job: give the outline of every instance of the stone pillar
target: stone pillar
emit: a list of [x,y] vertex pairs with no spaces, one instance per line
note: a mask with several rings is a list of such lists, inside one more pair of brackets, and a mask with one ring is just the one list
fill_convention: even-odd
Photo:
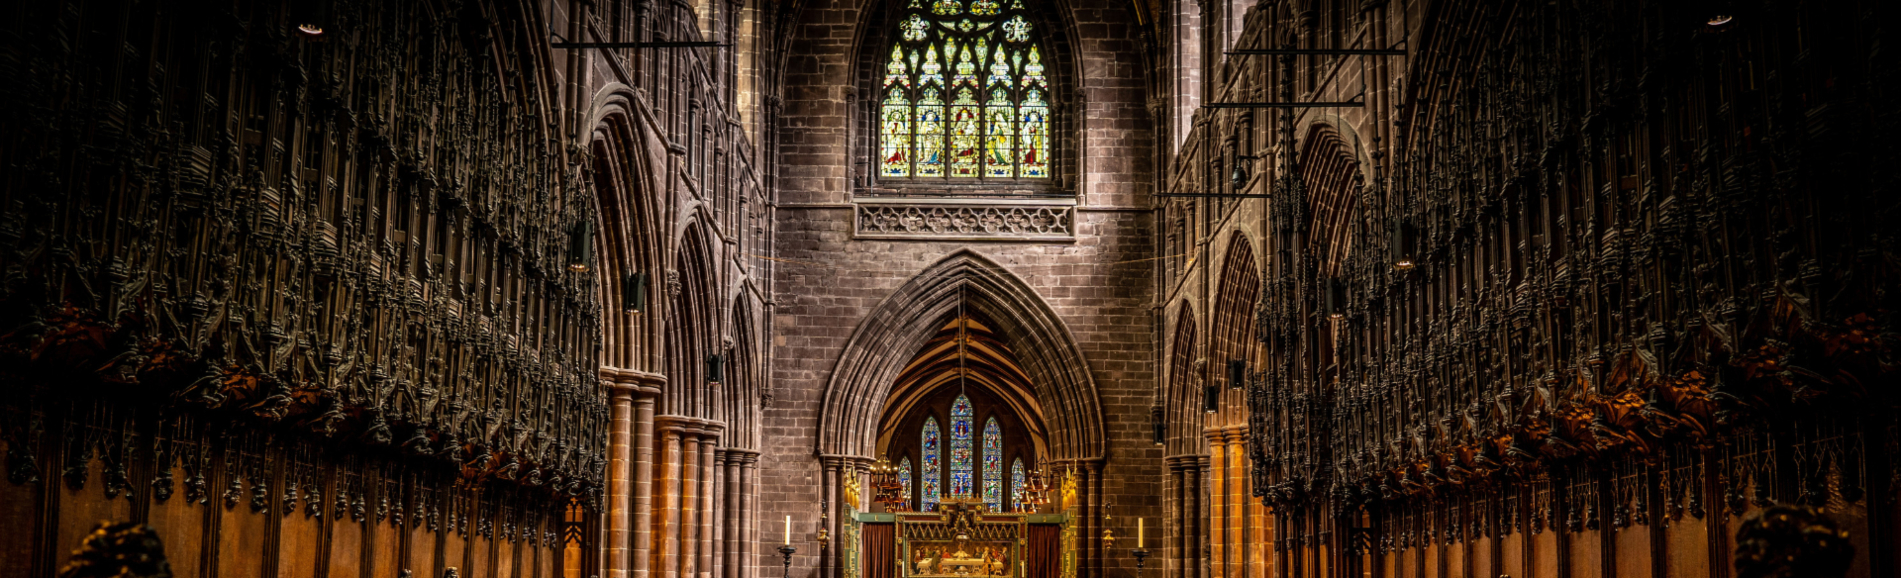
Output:
[[1184,578],[1202,578],[1201,550],[1202,526],[1201,522],[1202,480],[1197,456],[1182,456],[1181,471],[1183,483],[1183,503],[1181,509],[1183,524],[1182,574]]
[[1225,464],[1226,446],[1220,431],[1212,429],[1204,432],[1211,455],[1213,468],[1206,488],[1209,522],[1205,536],[1208,546],[1210,560],[1209,571],[1210,578],[1227,578],[1225,563],[1227,547],[1225,532],[1226,522],[1226,487]]
[[699,565],[700,497],[700,478],[702,473],[701,450],[701,439],[696,431],[682,431],[683,447],[683,470],[680,495],[681,522],[678,528],[681,546],[676,564],[680,578],[698,578]]
[[608,467],[606,485],[607,503],[604,518],[604,538],[602,546],[605,557],[602,574],[609,578],[625,578],[627,570],[631,565],[629,561],[631,502],[632,435],[634,416],[632,391],[614,387],[611,381],[607,385],[609,393],[610,425],[608,439]]
[[637,398],[634,404],[635,421],[634,427],[635,460],[633,466],[633,534],[631,578],[651,578],[651,558],[653,553],[655,445],[654,419],[655,399],[660,391],[656,386],[649,394]]
[[758,453],[754,452],[744,456],[742,476],[743,485],[742,494],[740,544],[744,545],[737,555],[742,564],[741,578],[761,578],[755,555],[755,545],[760,544],[758,506],[757,500],[758,490]]
[[719,442],[719,434],[710,432],[702,436],[700,445],[701,455],[700,494],[699,564],[699,575],[694,578],[713,578],[718,570],[715,564],[716,528],[716,518],[720,513],[717,507],[715,495],[719,466],[716,460],[715,450]]
[[663,509],[655,530],[663,544],[654,563],[654,568],[660,569],[664,578],[681,578],[678,563],[681,551],[681,504],[683,440],[679,429],[667,428],[662,430],[663,472],[660,477]]
[[721,578],[740,578],[737,554],[740,541],[738,536],[740,503],[740,491],[744,485],[738,479],[740,470],[739,466],[740,450],[730,449],[722,451],[722,487],[721,498],[722,502],[721,531]]
[[653,504],[655,444],[654,437],[654,404],[667,380],[662,376],[634,370],[603,367],[599,373],[609,393],[612,424],[609,434],[608,504],[603,547],[606,558],[603,575],[609,577],[648,578],[653,555]]
[[[837,510],[840,480],[839,473],[840,458],[836,456],[823,456],[821,460],[822,473],[820,495],[825,503],[820,511],[824,516],[824,529],[828,535],[835,535],[831,526],[834,517],[832,512]],[[823,578],[833,578],[832,550],[828,548],[829,544],[820,544],[814,543],[815,547],[821,548],[818,562],[818,577]]]
[[1186,512],[1188,503],[1186,479],[1180,457],[1169,457],[1165,459],[1170,487],[1166,542],[1166,569],[1168,578],[1186,578],[1186,557],[1188,528]]
[[1228,525],[1226,532],[1226,540],[1229,545],[1224,555],[1224,563],[1228,566],[1225,574],[1231,578],[1249,578],[1250,572],[1246,553],[1251,549],[1247,539],[1247,505],[1250,500],[1246,488],[1247,473],[1246,452],[1246,430],[1244,426],[1231,426],[1224,433],[1226,463],[1224,467],[1226,474],[1224,482]]
[[1202,455],[1196,457],[1195,472],[1198,499],[1196,504],[1197,532],[1198,537],[1194,554],[1197,568],[1196,576],[1200,578],[1211,578],[1212,569],[1210,565],[1208,540],[1211,533],[1210,516],[1211,503],[1205,498],[1209,486],[1210,464],[1210,456]]

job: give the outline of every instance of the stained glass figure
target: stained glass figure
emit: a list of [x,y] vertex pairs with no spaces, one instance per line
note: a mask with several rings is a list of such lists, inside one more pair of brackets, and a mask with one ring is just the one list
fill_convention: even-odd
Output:
[[910,121],[913,113],[912,108],[902,96],[902,87],[892,87],[883,107],[882,148],[881,174],[890,177],[902,177],[909,176],[911,169],[911,163],[907,153],[911,152],[910,141]]
[[972,181],[986,180],[1043,179],[1050,177],[1050,89],[1033,24],[1021,0],[913,0],[898,14],[896,42],[891,50],[880,111],[880,177],[895,179],[947,178]]
[[973,476],[974,470],[972,429],[973,409],[967,396],[959,395],[953,402],[950,412],[951,431],[949,445],[950,490],[949,495],[958,498],[970,498],[973,492]]
[[[1023,489],[1025,482],[1025,472],[1022,460],[1019,458],[1013,461],[1011,468],[1011,497],[1014,511],[1027,511],[1028,509],[1023,501],[1025,496]],[[908,460],[904,471],[908,473]],[[908,485],[908,475],[906,479]]]
[[932,511],[941,498],[940,483],[941,468],[940,463],[940,453],[941,433],[938,423],[933,416],[926,420],[921,433],[921,452],[919,510],[927,512]]
[[[901,498],[903,501],[900,505],[900,509],[904,509],[912,502],[913,472],[911,461],[907,455],[900,462],[898,471],[901,485]],[[1020,469],[1020,459],[1018,465]],[[1019,474],[1019,484],[1021,483]]]
[[1005,502],[1002,489],[1004,482],[1002,436],[997,420],[993,417],[987,420],[983,432],[982,458],[983,494],[984,499],[990,511],[1002,513]]
[[914,155],[917,160],[917,177],[936,177],[944,175],[943,143],[944,125],[944,105],[937,89],[927,89],[917,107],[918,129]]

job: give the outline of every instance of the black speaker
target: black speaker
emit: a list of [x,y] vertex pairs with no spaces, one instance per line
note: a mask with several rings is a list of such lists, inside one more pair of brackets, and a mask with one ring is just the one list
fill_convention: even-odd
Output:
[[1232,359],[1228,361],[1228,378],[1231,389],[1242,389],[1246,386],[1247,376],[1247,366],[1245,361],[1236,359]]

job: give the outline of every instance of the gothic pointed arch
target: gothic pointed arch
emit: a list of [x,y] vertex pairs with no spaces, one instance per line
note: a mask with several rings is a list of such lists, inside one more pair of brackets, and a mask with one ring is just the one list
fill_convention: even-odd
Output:
[[1243,425],[1247,417],[1245,391],[1229,381],[1232,377],[1228,364],[1241,361],[1248,375],[1258,370],[1259,360],[1255,358],[1257,346],[1254,329],[1261,282],[1252,242],[1245,234],[1238,231],[1231,234],[1219,280],[1219,286],[1210,312],[1209,345],[1212,357],[1203,379],[1211,379],[1220,386],[1221,398],[1217,413],[1212,414],[1208,428]]
[[1190,302],[1183,299],[1176,308],[1174,333],[1170,345],[1167,392],[1165,396],[1166,420],[1166,455],[1170,456],[1198,454],[1204,449],[1199,434],[1203,422],[1201,380],[1198,374],[1199,356],[1197,326],[1193,308]]
[[1060,461],[1104,458],[1105,449],[1104,423],[1097,390],[1085,359],[1070,330],[1034,289],[996,263],[965,249],[951,255],[911,277],[862,320],[847,343],[833,371],[822,402],[817,451],[822,455],[872,457],[882,416],[895,381],[906,365],[906,358],[890,353],[917,351],[941,329],[943,321],[962,303],[970,312],[996,324],[995,331],[1014,346],[1018,363],[1031,386],[1031,415],[1047,425],[1050,459]]
[[660,213],[650,180],[653,173],[648,153],[654,145],[637,124],[645,122],[628,87],[621,85],[607,88],[597,95],[592,108],[593,129],[586,142],[587,157],[582,176],[595,192],[598,211],[595,227],[603,323],[602,367],[656,375],[660,370],[663,308],[655,307],[655,283],[665,278],[655,273],[664,270]]

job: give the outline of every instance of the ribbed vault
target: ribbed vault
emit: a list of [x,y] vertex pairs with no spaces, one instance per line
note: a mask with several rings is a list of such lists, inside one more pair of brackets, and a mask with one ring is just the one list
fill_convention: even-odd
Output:
[[[917,407],[944,387],[983,389],[996,396],[1023,423],[1038,456],[1047,455],[1046,431],[1041,407],[1010,346],[993,330],[993,323],[968,316],[948,320],[904,368],[888,394],[883,407],[877,446],[881,455],[889,455],[887,446],[893,435],[907,435],[916,433],[896,427]],[[960,335],[963,339],[963,347],[957,346]]]
[[[1085,360],[1070,331],[1032,288],[997,264],[967,249],[953,254],[912,277],[862,320],[846,345],[828,385],[821,411],[818,450],[822,455],[873,457],[881,418],[910,367],[912,376],[944,376],[930,371],[929,364],[942,362],[941,332],[949,320],[955,320],[960,307],[971,318],[984,320],[993,337],[989,363],[1000,396],[1013,386],[1028,392],[1017,402],[1037,412],[1024,417],[1039,417],[1048,433],[1049,457],[1055,461],[1104,457],[1104,428],[1098,396]],[[995,378],[1015,374],[1022,376],[1018,386],[1005,385]],[[914,367],[913,360],[925,362],[926,366]]]

